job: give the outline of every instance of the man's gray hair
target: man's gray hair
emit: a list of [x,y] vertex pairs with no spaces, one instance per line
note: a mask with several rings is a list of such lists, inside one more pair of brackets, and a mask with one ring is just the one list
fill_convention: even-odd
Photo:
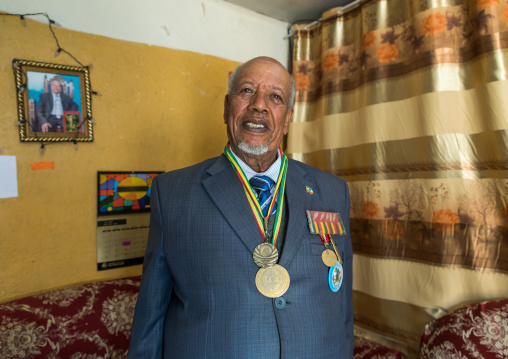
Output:
[[[290,75],[291,81],[291,93],[288,106],[288,109],[292,109],[294,105],[296,93],[296,85],[292,75]],[[239,69],[244,65],[242,64],[237,67],[229,77],[228,80],[228,90],[227,94],[230,95],[233,89],[235,78]]]

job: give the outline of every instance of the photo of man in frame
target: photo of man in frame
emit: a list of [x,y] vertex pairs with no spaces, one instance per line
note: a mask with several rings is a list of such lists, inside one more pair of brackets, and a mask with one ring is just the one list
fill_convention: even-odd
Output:
[[[81,113],[80,103],[81,105],[79,77],[75,76],[59,74],[28,71],[27,74],[29,95],[29,107],[31,128],[33,132],[41,132],[45,133],[52,132],[82,132]],[[66,126],[65,119],[71,115],[74,120],[72,128]],[[74,122],[77,117],[79,123]]]

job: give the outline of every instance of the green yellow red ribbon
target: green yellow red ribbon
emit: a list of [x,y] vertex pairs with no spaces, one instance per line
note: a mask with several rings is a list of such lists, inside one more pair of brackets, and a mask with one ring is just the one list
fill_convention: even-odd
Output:
[[261,208],[254,192],[245,174],[228,147],[227,145],[224,150],[225,157],[227,157],[240,180],[243,186],[247,198],[263,241],[266,241],[267,227],[268,218],[276,202],[278,203],[273,231],[272,242],[271,244],[275,246],[280,230],[285,189],[286,175],[288,164],[287,157],[279,147],[279,155],[281,155],[281,166],[274,193],[266,216],[263,216]]

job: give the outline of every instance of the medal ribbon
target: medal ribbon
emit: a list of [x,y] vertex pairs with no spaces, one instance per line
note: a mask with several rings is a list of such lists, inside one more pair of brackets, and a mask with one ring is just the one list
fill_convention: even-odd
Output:
[[319,235],[321,239],[323,245],[328,245],[330,242],[328,235],[325,235],[320,233]]
[[279,153],[282,157],[281,166],[274,193],[266,217],[262,215],[262,211],[253,189],[243,171],[228,147],[227,145],[224,150],[224,153],[230,162],[242,184],[247,198],[263,241],[266,241],[267,225],[270,214],[275,203],[280,203],[277,207],[272,239],[272,243],[271,244],[275,246],[280,230],[284,197],[286,176],[288,161],[286,156],[279,147]]

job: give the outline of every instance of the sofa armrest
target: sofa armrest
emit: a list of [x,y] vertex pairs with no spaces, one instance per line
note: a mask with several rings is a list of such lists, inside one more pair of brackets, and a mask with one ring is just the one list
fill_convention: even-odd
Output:
[[508,298],[478,303],[470,304],[454,310],[450,313],[427,324],[421,339],[420,348],[420,359],[443,358],[508,358]]

